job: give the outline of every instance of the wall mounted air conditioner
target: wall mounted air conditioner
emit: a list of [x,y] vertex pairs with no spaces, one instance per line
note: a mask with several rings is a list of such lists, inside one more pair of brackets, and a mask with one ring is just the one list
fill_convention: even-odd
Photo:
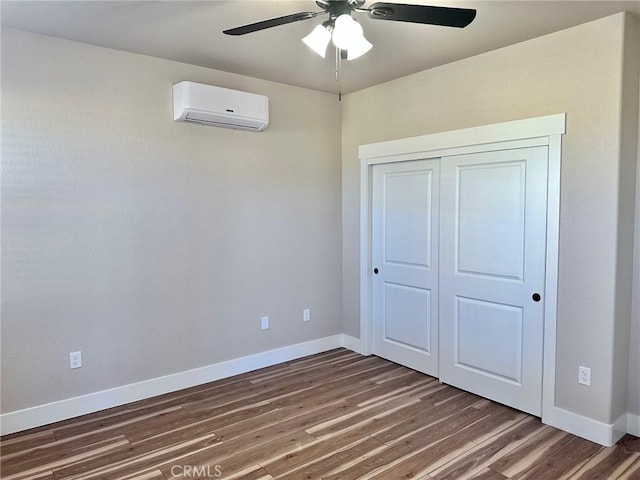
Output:
[[253,131],[263,131],[269,123],[269,104],[266,96],[186,81],[182,81],[173,85],[173,108],[174,120],[183,121],[215,126]]

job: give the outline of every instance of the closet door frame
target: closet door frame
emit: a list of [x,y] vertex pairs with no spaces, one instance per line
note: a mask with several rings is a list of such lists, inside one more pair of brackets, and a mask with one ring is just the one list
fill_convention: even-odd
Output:
[[359,146],[360,171],[360,341],[357,350],[364,355],[371,355],[373,343],[372,332],[372,252],[371,245],[372,177],[373,165],[423,159],[431,159],[454,155],[495,151],[540,146],[548,146],[547,233],[546,243],[544,313],[542,405],[542,419],[544,423],[555,424],[554,416],[556,348],[557,292],[560,198],[561,146],[562,136],[565,132],[566,113],[551,115],[488,125],[364,145]]

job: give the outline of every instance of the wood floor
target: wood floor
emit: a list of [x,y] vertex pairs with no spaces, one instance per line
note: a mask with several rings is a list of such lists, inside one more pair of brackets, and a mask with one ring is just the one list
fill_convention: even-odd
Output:
[[1,475],[3,479],[131,479],[148,480],[183,479],[329,479],[333,480],[378,479],[472,479],[483,480],[520,479],[545,480],[640,479],[640,439],[628,435],[613,448],[604,447],[544,425],[536,418],[438,383],[435,379],[376,357],[364,357],[343,348],[196,387],[1,438]]

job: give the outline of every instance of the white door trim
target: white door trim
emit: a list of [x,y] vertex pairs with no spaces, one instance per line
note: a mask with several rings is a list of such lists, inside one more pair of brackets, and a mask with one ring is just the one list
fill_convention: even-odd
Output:
[[548,188],[547,198],[548,204],[546,254],[546,268],[544,306],[544,336],[542,416],[544,421],[547,413],[551,415],[554,408],[555,386],[557,292],[560,190],[561,135],[565,133],[566,113],[552,115],[482,126],[359,146],[359,156],[361,164],[360,231],[360,342],[362,354],[368,355],[372,354],[371,279],[371,219],[372,165],[418,159],[427,159],[451,155],[491,151],[536,146],[548,146],[549,155]]

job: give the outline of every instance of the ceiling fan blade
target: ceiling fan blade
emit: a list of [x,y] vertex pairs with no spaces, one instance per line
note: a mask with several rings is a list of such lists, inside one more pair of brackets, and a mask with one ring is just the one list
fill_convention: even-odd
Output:
[[275,18],[250,24],[226,30],[222,33],[229,35],[242,35],[258,31],[269,28],[316,17],[327,12],[322,12],[302,12]]
[[476,10],[459,8],[434,6],[414,5],[379,2],[372,5],[368,8],[368,14],[370,18],[375,19],[388,20],[445,26],[463,28],[470,24],[474,19],[476,15]]

